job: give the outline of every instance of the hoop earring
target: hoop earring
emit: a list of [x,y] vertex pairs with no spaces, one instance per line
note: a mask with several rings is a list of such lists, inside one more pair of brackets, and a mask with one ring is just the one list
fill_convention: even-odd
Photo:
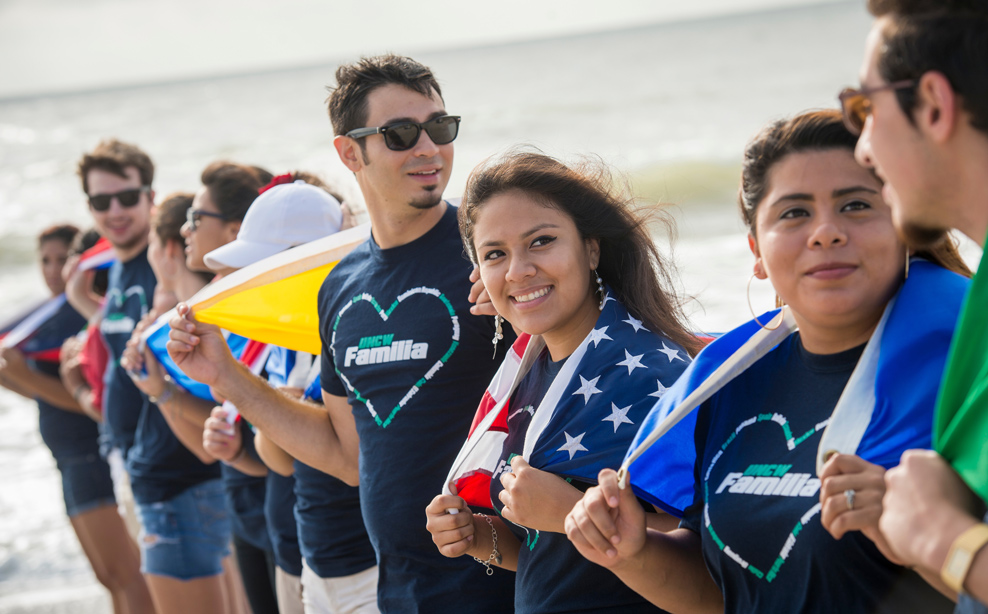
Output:
[[497,345],[499,341],[503,339],[503,334],[502,327],[503,317],[496,313],[495,318],[495,327],[496,325],[494,336],[492,341],[494,348],[494,353],[492,358],[496,357],[497,349]]
[[602,311],[604,307],[605,299],[605,291],[603,283],[601,278],[596,268],[594,270],[595,279],[597,286],[597,292],[600,298],[599,305],[599,310]]
[[910,261],[910,256],[909,249],[907,246],[906,251],[905,270],[904,279],[908,280]]
[[[749,310],[752,315],[755,322],[762,328],[769,331],[774,330],[781,326],[781,322],[774,327],[770,328],[762,324],[759,320],[753,309],[750,297],[750,289],[752,281],[757,277],[753,272],[747,284],[746,295]],[[776,306],[781,307],[785,306],[778,294],[776,297]]]

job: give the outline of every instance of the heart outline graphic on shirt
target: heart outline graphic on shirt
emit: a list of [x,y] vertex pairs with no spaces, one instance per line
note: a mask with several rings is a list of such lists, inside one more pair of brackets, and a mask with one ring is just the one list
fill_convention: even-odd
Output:
[[819,500],[802,514],[789,534],[770,569],[766,573],[753,566],[722,540],[715,530],[709,512],[709,494],[708,485],[711,474],[718,461],[744,428],[762,422],[772,422],[780,426],[783,432],[788,450],[792,451],[813,435],[823,430],[829,422],[829,418],[797,438],[793,436],[787,419],[779,413],[760,414],[741,422],[722,445],[713,458],[705,473],[703,481],[704,498],[703,523],[705,528],[718,547],[726,556],[761,580],[765,580],[770,583],[778,574],[795,545],[799,535],[810,520],[820,512],[821,506]]
[[403,301],[412,296],[423,294],[438,298],[445,305],[452,324],[451,344],[441,358],[427,370],[425,374],[418,379],[391,410],[387,418],[383,419],[374,407],[372,401],[360,393],[334,363],[334,370],[359,401],[364,404],[377,424],[382,428],[387,428],[393,421],[396,416],[419,390],[446,364],[459,345],[460,329],[457,315],[451,303],[444,294],[437,289],[422,286],[410,289],[399,295],[387,310],[383,309],[373,295],[366,293],[357,294],[345,304],[338,314],[332,328],[331,349],[335,355],[336,334],[341,318],[352,307],[362,302],[368,302],[385,323],[393,312]]

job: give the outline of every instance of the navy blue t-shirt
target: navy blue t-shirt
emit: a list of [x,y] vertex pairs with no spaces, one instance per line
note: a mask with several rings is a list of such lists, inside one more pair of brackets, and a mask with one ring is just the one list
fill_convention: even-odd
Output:
[[863,346],[832,355],[814,355],[804,349],[796,332],[700,407],[695,433],[697,455],[695,499],[680,524],[701,535],[703,555],[711,575],[724,594],[726,612],[951,612],[952,605],[917,575],[889,562],[862,532],[850,532],[837,541],[820,525],[820,482],[815,473],[816,456],[821,434],[863,350]]
[[[579,612],[651,613],[662,612],[629,588],[610,571],[587,560],[577,551],[565,534],[538,531],[504,520],[521,544],[518,561],[515,590],[515,611],[520,614]],[[534,414],[525,408],[538,407],[565,361],[552,362],[547,351],[543,351],[512,396],[510,407],[519,408],[508,416],[509,430],[498,466],[509,470],[511,458],[522,454],[526,435]],[[497,473],[491,479],[491,500],[499,515],[503,508],[499,496],[503,488]],[[570,482],[582,492],[595,484]],[[635,433],[629,430],[629,438]]]
[[[234,534],[256,548],[267,551],[273,551],[273,546],[269,537],[265,512],[267,478],[248,475],[225,463],[220,463],[226,506],[230,516],[232,529]],[[249,457],[259,460],[254,445],[254,434],[248,423],[242,419],[238,419],[234,426],[240,429],[244,449]]]
[[[97,423],[87,416],[77,412],[63,410],[40,399],[36,399],[39,410],[39,429],[42,439],[57,461],[69,458],[99,453],[99,429]],[[53,323],[61,330],[77,332],[85,326],[85,320],[66,300],[52,317]],[[29,366],[38,372],[59,378],[59,363],[43,361],[29,361]]]
[[[294,515],[294,509],[296,504],[294,476],[284,476],[269,470],[267,477],[264,511],[269,536],[275,556],[277,566],[292,576],[300,576],[302,572],[302,557],[299,544],[297,524]],[[373,553],[368,541],[368,548],[371,552],[371,564],[374,564]]]
[[469,315],[470,265],[464,254],[453,207],[449,205],[435,227],[408,244],[383,251],[371,238],[341,261],[328,276],[319,293],[320,330],[322,339],[322,387],[330,394],[349,398],[360,439],[360,485],[363,516],[378,557],[380,572],[378,605],[383,612],[435,611],[505,612],[512,608],[514,578],[499,569],[493,578],[469,557],[450,559],[440,555],[425,527],[424,509],[439,491],[454,459],[466,437],[477,406],[511,339],[499,345],[498,357],[492,358],[493,318]]
[[148,261],[146,249],[127,262],[115,262],[110,270],[103,317],[100,327],[109,352],[109,361],[104,379],[105,383],[103,403],[103,433],[110,447],[119,448],[125,458],[134,441],[140,415],[149,401],[133,383],[120,364],[120,359],[136,325],[151,308],[156,279]]

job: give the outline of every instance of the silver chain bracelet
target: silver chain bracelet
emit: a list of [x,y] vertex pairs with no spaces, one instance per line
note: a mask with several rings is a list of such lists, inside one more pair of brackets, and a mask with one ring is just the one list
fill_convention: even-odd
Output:
[[498,539],[496,530],[490,517],[486,515],[478,514],[479,516],[483,517],[491,528],[493,544],[492,553],[486,561],[473,557],[475,561],[485,566],[487,575],[492,576],[494,572],[491,566],[491,562],[499,564],[503,561],[497,547]]

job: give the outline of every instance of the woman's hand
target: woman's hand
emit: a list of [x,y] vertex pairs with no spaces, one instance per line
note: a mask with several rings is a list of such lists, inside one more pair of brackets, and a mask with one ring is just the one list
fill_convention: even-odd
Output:
[[592,562],[613,570],[627,564],[642,553],[646,539],[646,516],[631,488],[619,489],[617,473],[610,469],[603,469],[598,476],[598,486],[589,489],[576,504],[565,519],[565,529],[567,536],[581,554]]
[[582,493],[559,477],[547,472],[533,468],[519,455],[512,459],[511,470],[502,474],[500,480],[504,490],[498,495],[503,507],[501,514],[504,519],[525,527],[542,531],[565,533],[564,523],[566,516],[581,498]]
[[472,315],[481,315],[496,316],[497,312],[492,303],[483,281],[480,276],[479,267],[475,266],[469,276],[469,279],[472,284],[470,292],[468,296],[468,301],[475,304],[469,308]]
[[241,430],[234,425],[227,422],[228,412],[219,405],[212,409],[210,416],[205,422],[203,432],[203,446],[207,453],[217,459],[228,463],[236,460],[243,451],[243,440]]
[[[855,455],[836,454],[827,461],[820,475],[821,524],[836,539],[841,539],[848,531],[860,531],[872,540],[886,558],[900,565],[877,527],[882,514],[882,500],[885,494],[885,469],[881,466],[870,463]],[[853,491],[853,506],[851,506],[848,491]]]
[[[426,528],[432,534],[432,538],[440,553],[449,558],[454,558],[470,553],[470,549],[474,546],[474,538],[476,531],[473,514],[464,500],[455,495],[440,495],[435,497],[425,510],[427,519]],[[446,510],[458,510],[454,515]]]
[[0,372],[7,378],[16,381],[23,379],[25,375],[29,374],[30,368],[25,357],[21,351],[15,348],[7,347],[0,349]]

